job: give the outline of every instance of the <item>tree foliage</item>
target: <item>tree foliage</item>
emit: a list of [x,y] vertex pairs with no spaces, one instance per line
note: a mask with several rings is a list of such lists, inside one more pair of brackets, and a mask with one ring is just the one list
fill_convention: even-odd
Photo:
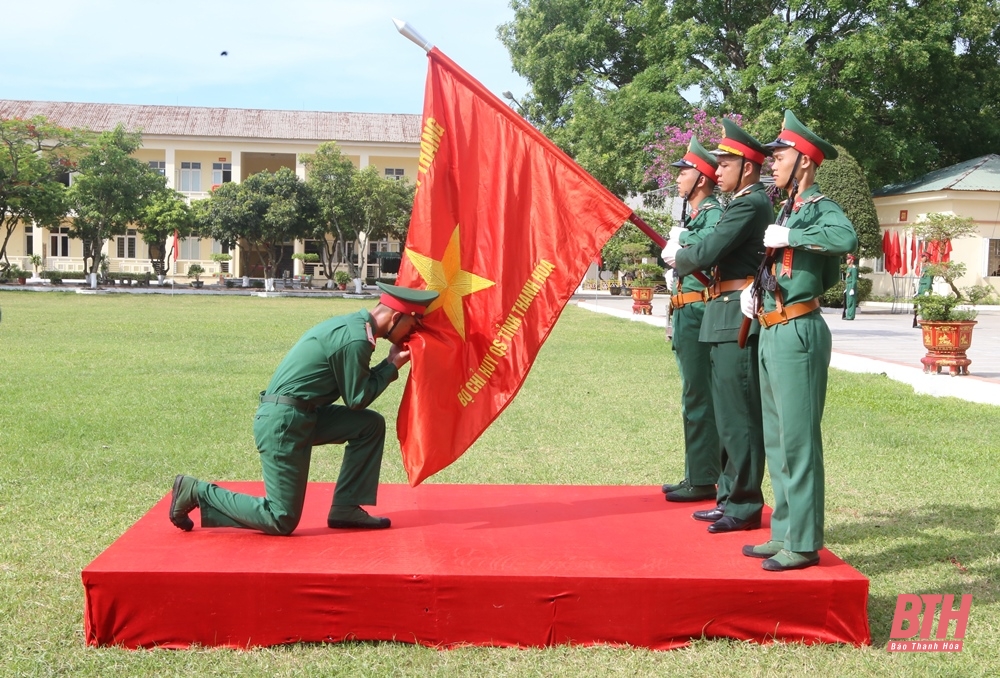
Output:
[[730,2],[721,0],[511,0],[515,19],[499,28],[499,36],[510,52],[515,70],[528,80],[532,89],[523,102],[532,120],[604,183],[619,194],[643,188],[644,152],[654,131],[668,124],[683,127],[697,109],[684,99],[688,97],[711,114],[740,113],[757,138],[774,137],[780,126],[783,109],[790,108],[819,135],[849,149],[875,186],[911,177],[1000,148],[1000,4],[995,0],[875,0],[795,0]]
[[150,262],[157,274],[165,274],[168,270],[167,258],[171,253],[167,248],[167,240],[176,233],[179,239],[192,235],[195,222],[192,210],[182,196],[172,189],[166,188],[164,190],[153,195],[137,223],[142,238],[149,246]]
[[6,250],[10,237],[19,223],[50,227],[58,226],[67,213],[65,187],[58,179],[74,167],[84,135],[80,132],[59,127],[40,116],[28,120],[16,119],[0,121],[0,236],[0,270],[9,267]]
[[75,213],[69,236],[83,240],[85,269],[94,274],[98,272],[101,251],[107,238],[125,233],[129,225],[140,221],[154,195],[165,190],[165,178],[131,155],[141,146],[141,134],[128,132],[119,124],[114,130],[100,134],[95,141],[86,151],[79,163],[79,172],[68,192],[69,205]]
[[839,156],[835,159],[826,159],[817,169],[815,178],[823,194],[829,197],[839,204],[853,225],[858,236],[860,257],[877,258],[881,255],[881,231],[875,206],[871,195],[871,191],[861,167],[847,150],[838,146]]
[[351,277],[360,277],[353,254],[360,247],[362,240],[371,241],[392,236],[404,242],[411,212],[414,193],[414,186],[406,181],[381,177],[374,165],[359,170],[343,155],[334,141],[320,144],[315,154],[302,155],[301,160],[308,170],[307,183],[318,205],[318,215],[311,236],[321,241],[324,247],[323,265],[326,277],[332,279],[334,271],[340,262],[347,263]]
[[206,235],[231,246],[240,246],[245,256],[244,261],[251,259],[253,254],[262,263],[265,278],[271,278],[282,257],[281,245],[289,241],[307,237],[317,215],[316,203],[306,186],[290,168],[282,167],[277,172],[264,171],[251,175],[241,183],[230,182],[221,185],[206,199],[197,203],[195,208],[196,228]]

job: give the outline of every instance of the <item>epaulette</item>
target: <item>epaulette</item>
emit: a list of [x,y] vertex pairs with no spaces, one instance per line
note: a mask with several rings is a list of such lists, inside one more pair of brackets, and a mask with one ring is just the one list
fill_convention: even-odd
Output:
[[807,199],[802,201],[803,204],[814,203],[824,199],[831,199],[826,196],[822,194],[815,194],[817,195],[811,196]]

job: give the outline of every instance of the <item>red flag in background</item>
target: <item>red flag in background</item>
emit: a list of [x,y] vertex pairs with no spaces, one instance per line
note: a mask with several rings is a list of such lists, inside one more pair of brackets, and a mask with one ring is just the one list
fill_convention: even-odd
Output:
[[888,229],[883,232],[882,246],[883,258],[883,266],[886,273],[892,274],[891,236]]
[[910,251],[909,256],[910,262],[910,266],[914,273],[919,273],[919,262],[917,242],[917,238],[914,232],[910,239]]
[[900,246],[897,232],[893,231],[891,235],[889,251],[889,256],[891,259],[891,268],[888,269],[891,275],[897,275],[900,271],[901,266],[900,255]]
[[901,268],[900,273],[904,276],[909,272],[908,264],[908,260],[907,235],[905,231],[901,233],[900,244],[900,256]]
[[425,315],[424,329],[411,338],[412,364],[399,409],[397,431],[410,484],[415,485],[459,458],[509,403],[521,386],[544,340],[601,247],[630,215],[632,211],[527,122],[435,48],[429,54],[416,198],[397,284],[441,291]]
[[941,262],[946,262],[950,261],[950,255],[952,251],[952,247],[950,239],[944,241],[943,245],[941,247],[940,254]]
[[935,240],[927,242],[926,250],[929,255],[929,261],[932,263],[940,263],[940,243]]

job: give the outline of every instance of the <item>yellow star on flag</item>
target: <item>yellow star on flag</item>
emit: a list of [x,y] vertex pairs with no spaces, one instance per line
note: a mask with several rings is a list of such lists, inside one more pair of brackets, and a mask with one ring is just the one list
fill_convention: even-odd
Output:
[[464,315],[462,297],[493,286],[494,282],[462,269],[459,226],[457,224],[440,261],[431,258],[407,249],[406,254],[426,284],[428,290],[438,291],[440,296],[426,309],[425,316],[439,308],[443,308],[446,315],[461,338],[465,340]]

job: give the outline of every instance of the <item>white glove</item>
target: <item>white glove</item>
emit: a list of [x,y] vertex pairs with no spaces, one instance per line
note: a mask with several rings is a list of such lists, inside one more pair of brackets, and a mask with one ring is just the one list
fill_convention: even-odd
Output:
[[667,242],[667,243],[662,252],[661,257],[669,266],[673,267],[675,264],[675,257],[677,253],[681,248],[680,244],[676,240],[672,239]]
[[764,238],[763,243],[766,248],[781,248],[789,246],[788,238],[790,229],[776,224],[773,224],[768,226],[764,234]]
[[753,293],[752,286],[748,286],[742,290],[740,298],[741,312],[747,317],[753,319],[756,315],[756,298]]
[[668,240],[673,241],[679,241],[680,236],[684,233],[688,232],[688,229],[680,226],[673,226],[670,230],[668,236]]
[[854,296],[855,294],[855,289],[854,291],[853,289],[848,292],[849,296]]
[[673,269],[667,269],[665,276],[665,281],[667,288],[668,292],[673,290],[674,286],[675,277],[675,273]]

